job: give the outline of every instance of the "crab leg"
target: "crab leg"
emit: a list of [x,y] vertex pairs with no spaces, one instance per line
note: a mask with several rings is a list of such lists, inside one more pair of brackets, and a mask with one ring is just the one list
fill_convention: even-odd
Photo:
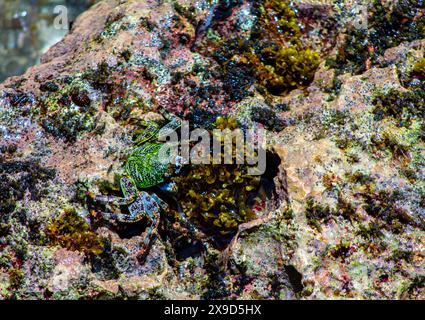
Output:
[[123,177],[120,181],[120,183],[121,189],[124,195],[124,197],[120,197],[104,195],[98,195],[95,197],[95,201],[106,203],[112,203],[116,205],[128,205],[134,201],[136,199],[137,195],[137,189],[129,178],[125,177]]
[[150,195],[158,204],[163,210],[167,210],[168,208],[168,204],[157,196],[157,195],[153,193],[153,194]]
[[[156,238],[157,230],[159,225],[160,217],[160,205],[167,205],[161,199],[158,203],[159,198],[155,195],[151,195],[146,192],[142,191],[139,196],[139,197],[129,208],[131,215],[136,214],[143,206],[144,213],[150,218],[152,222],[146,233],[145,237],[143,241],[143,247],[137,255],[140,259],[144,260],[149,249],[151,245]],[[136,207],[132,206],[137,203]],[[138,203],[136,202],[141,201]]]
[[211,239],[211,237],[209,237],[203,232],[197,228],[194,224],[189,221],[189,219],[179,204],[178,205],[178,210],[180,214],[179,216],[179,220],[190,233],[194,237],[199,240],[200,239],[205,241],[201,242],[204,248],[208,253],[209,249],[209,242]]
[[103,218],[108,219],[106,220],[117,221],[123,223],[133,223],[138,221],[142,219],[142,216],[135,218],[129,215],[120,213],[116,213],[100,212]]
[[119,197],[106,195],[98,195],[95,197],[95,201],[99,202],[108,203],[112,203],[116,205],[128,205],[135,200],[132,197],[126,198]]
[[159,130],[159,125],[154,122],[150,122],[143,132],[135,139],[136,141],[136,145],[141,145],[145,142],[156,136]]
[[152,219],[152,223],[147,232],[143,241],[143,248],[138,252],[137,256],[142,260],[144,260],[152,244],[156,238],[157,234],[157,229],[159,225],[159,221],[160,217],[159,212],[158,212],[154,214],[154,219]]

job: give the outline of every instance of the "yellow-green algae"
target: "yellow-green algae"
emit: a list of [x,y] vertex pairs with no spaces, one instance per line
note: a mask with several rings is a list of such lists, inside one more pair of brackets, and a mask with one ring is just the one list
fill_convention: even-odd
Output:
[[301,31],[296,14],[287,0],[266,0],[260,8],[259,24],[261,29],[260,33],[261,37],[268,39],[266,46],[259,50],[254,48],[246,54],[247,59],[254,67],[256,76],[260,83],[265,87],[273,94],[283,94],[291,89],[304,87],[310,83],[319,64],[319,54],[308,48],[307,49],[301,40]]
[[104,245],[102,240],[95,232],[91,231],[90,226],[82,217],[78,215],[77,211],[73,209],[66,209],[61,215],[49,223],[45,232],[48,238],[53,245],[58,245],[73,251],[80,251],[86,253],[99,254],[103,252]]
[[[193,220],[206,225],[223,234],[225,234],[237,228],[239,224],[255,218],[255,214],[248,204],[248,201],[253,191],[257,190],[260,184],[260,177],[247,174],[248,165],[242,164],[210,164],[192,165],[186,175],[175,177],[174,181],[178,184],[180,192],[178,200],[185,213]],[[234,119],[227,119],[219,117],[215,123],[215,127],[219,129],[234,129],[238,126]],[[235,162],[235,154],[233,154],[233,162]],[[235,150],[235,144],[232,149]]]

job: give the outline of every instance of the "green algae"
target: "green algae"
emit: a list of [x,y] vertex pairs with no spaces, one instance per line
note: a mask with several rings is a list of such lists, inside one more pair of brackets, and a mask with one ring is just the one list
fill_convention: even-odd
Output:
[[299,20],[289,1],[283,0],[268,0],[264,2],[254,1],[252,11],[257,21],[253,28],[249,38],[222,38],[218,35],[208,39],[217,48],[212,56],[222,65],[224,65],[223,74],[227,74],[231,69],[226,68],[227,64],[234,63],[236,56],[240,56],[238,68],[244,69],[237,73],[247,79],[254,76],[259,91],[264,91],[274,95],[283,95],[294,88],[304,88],[313,80],[314,74],[319,65],[319,54],[306,46],[301,39],[302,34]]
[[[319,55],[310,49],[302,50],[295,47],[284,48],[282,47],[276,50],[270,49],[265,49],[262,51],[260,60],[264,60],[266,62],[258,62],[256,73],[261,84],[265,86],[270,93],[278,95],[285,93],[291,89],[298,88],[302,88],[308,85],[312,80],[315,72],[319,64]],[[251,56],[251,57],[254,61],[255,57]],[[264,56],[267,55],[267,60]]]
[[309,197],[306,201],[305,208],[305,212],[308,224],[312,227],[320,231],[322,230],[321,225],[322,222],[326,220],[327,221],[332,215],[333,214],[331,210],[328,206],[321,204],[311,197]]
[[[238,225],[254,218],[255,214],[249,206],[249,202],[253,193],[257,190],[260,184],[260,177],[247,174],[247,165],[236,164],[233,157],[233,164],[192,165],[189,170],[185,175],[176,177],[173,180],[178,184],[179,188],[183,192],[179,195],[178,200],[184,211],[190,218],[217,231],[222,234],[228,233],[237,229]],[[237,125],[235,119],[229,119],[219,118],[215,124],[216,128],[223,129],[235,129]]]
[[313,79],[314,74],[319,65],[319,54],[308,48],[305,48],[301,39],[301,32],[298,19],[295,12],[291,7],[289,1],[283,0],[267,0],[259,8],[260,13],[258,18],[259,28],[254,37],[268,39],[260,45],[255,45],[251,51],[246,54],[247,59],[253,65],[256,76],[260,84],[266,88],[270,93],[278,95],[284,94],[290,90],[296,88],[301,88],[307,86]]
[[414,224],[414,220],[408,212],[397,204],[397,201],[402,200],[402,193],[397,190],[391,191],[385,190],[381,190],[373,193],[366,193],[362,195],[365,201],[364,209],[370,216],[378,218],[385,223],[381,223],[381,227],[396,233],[401,232],[404,228],[405,225]]
[[289,42],[298,43],[301,32],[297,16],[294,10],[291,8],[290,1],[284,0],[266,0],[262,6],[261,5],[259,9],[261,13],[260,16],[260,23],[263,24],[263,27],[273,31],[275,36]]
[[52,245],[58,245],[73,251],[80,251],[85,253],[98,254],[102,254],[104,247],[104,242],[95,232],[91,231],[90,225],[85,220],[85,219],[78,215],[77,211],[73,209],[66,209],[61,215],[49,223],[46,228],[45,233],[47,237]]
[[22,285],[24,281],[24,273],[22,270],[15,268],[13,268],[9,270],[9,281],[11,288],[15,289],[15,290],[22,286]]
[[402,92],[392,89],[386,93],[379,92],[375,94],[375,96],[372,102],[374,105],[373,113],[377,121],[381,120],[388,117],[394,120],[397,126],[409,128],[415,120],[420,121],[425,118],[425,92],[420,89],[411,90]]
[[425,58],[421,58],[418,62],[417,61],[413,67],[413,70],[412,70],[414,74],[421,75],[423,76],[425,73]]
[[383,151],[388,150],[392,157],[400,162],[400,171],[407,179],[413,183],[420,181],[419,169],[423,166],[425,160],[423,154],[425,138],[425,124],[423,120],[425,117],[425,92],[419,88],[401,92],[392,89],[385,93],[377,92],[373,100],[374,107],[372,111],[376,121],[382,121],[390,120],[393,125],[387,125],[385,130],[378,136],[372,136],[371,142],[372,148]]
[[347,33],[345,40],[342,46],[338,48],[338,52],[336,56],[327,60],[327,65],[336,69],[339,74],[347,72],[354,74],[359,74],[367,70],[372,65],[379,64],[378,57],[382,55],[386,49],[397,46],[403,42],[418,40],[423,38],[425,34],[425,17],[423,13],[425,6],[423,1],[407,0],[400,1],[390,6],[386,6],[379,0],[374,0],[368,6],[368,22],[367,29],[350,28]]

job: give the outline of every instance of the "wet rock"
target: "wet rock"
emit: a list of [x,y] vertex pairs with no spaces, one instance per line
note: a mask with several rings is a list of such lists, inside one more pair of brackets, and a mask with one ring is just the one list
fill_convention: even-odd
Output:
[[[284,85],[285,90],[277,92],[264,85],[275,72],[271,66],[278,61],[272,55],[277,44],[287,44],[274,29],[268,31],[269,42],[259,45],[261,4],[242,1],[221,3],[216,7],[208,1],[100,1],[77,19],[71,32],[43,56],[41,64],[31,67],[24,75],[7,79],[0,87],[0,298],[74,299],[148,299],[251,298],[272,299],[363,298],[386,299],[423,299],[422,264],[425,162],[421,91],[423,79],[414,66],[424,55],[413,32],[407,40],[393,48],[383,45],[378,53],[368,52],[364,60],[354,62],[365,68],[349,74],[346,65],[326,63],[325,59],[343,52],[345,28],[336,28],[340,23],[350,25],[345,5],[329,7],[324,3],[297,2],[297,22],[305,25],[297,31],[296,41],[310,45],[318,62],[299,83]],[[191,127],[213,129],[218,116],[234,118],[243,129],[254,127],[267,129],[268,169],[261,179],[261,188],[251,199],[255,219],[239,227],[238,239],[231,241],[234,233],[218,234],[209,242],[202,229],[193,233],[194,221],[184,222],[177,204],[164,196],[173,210],[162,213],[156,241],[152,244],[144,262],[137,258],[150,222],[146,218],[132,226],[115,225],[102,218],[101,211],[110,209],[126,211],[125,207],[112,209],[94,202],[94,194],[123,195],[118,184],[123,165],[134,144],[134,139],[150,121],[165,123],[160,113],[165,110],[191,121]],[[102,247],[84,251],[84,246],[62,248],[46,230],[66,212],[72,211],[93,237],[102,239]],[[356,58],[363,59],[364,50],[362,46]],[[290,2],[284,12],[291,15]]]

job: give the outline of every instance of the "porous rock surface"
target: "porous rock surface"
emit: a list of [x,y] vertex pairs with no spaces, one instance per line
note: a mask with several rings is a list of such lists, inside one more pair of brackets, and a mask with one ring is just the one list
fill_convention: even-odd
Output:
[[[303,36],[321,53],[321,63],[312,82],[304,88],[293,89],[284,95],[274,96],[258,89],[253,78],[237,63],[233,68],[213,55],[220,50],[212,45],[215,38],[249,37],[255,22],[251,1],[229,1],[221,18],[214,20],[206,33],[197,33],[197,24],[207,19],[212,5],[209,1],[175,0],[153,1],[133,1],[103,0],[80,16],[67,36],[44,55],[41,64],[30,68],[24,75],[10,78],[0,86],[0,298],[39,299],[157,299],[243,298],[250,299],[287,299],[390,298],[423,299],[425,186],[425,144],[414,125],[408,129],[397,127],[390,118],[378,119],[374,116],[373,96],[378,90],[403,92],[411,90],[400,80],[424,54],[424,41],[407,42],[386,50],[381,63],[359,74],[341,73],[325,64],[325,58],[335,53],[335,44],[343,41],[332,26],[335,8],[319,1],[299,1],[295,3],[311,27]],[[213,122],[217,115],[231,115],[243,123],[257,122],[269,130],[268,149],[280,158],[276,179],[281,183],[278,206],[266,206],[261,213],[270,217],[262,223],[240,234],[225,269],[213,264],[220,250],[212,248],[202,254],[175,259],[175,249],[166,237],[159,237],[153,245],[145,262],[141,264],[135,257],[144,232],[124,238],[116,228],[94,218],[84,196],[101,192],[100,183],[113,181],[132,145],[132,135],[143,119],[160,118],[158,108],[164,108],[201,126]],[[90,224],[90,231],[105,242],[102,252],[74,249],[49,240],[47,227],[69,207]],[[403,146],[405,155],[398,156],[396,143],[388,143],[389,134]],[[57,102],[63,95],[66,102]],[[413,171],[414,177],[405,173]]]

